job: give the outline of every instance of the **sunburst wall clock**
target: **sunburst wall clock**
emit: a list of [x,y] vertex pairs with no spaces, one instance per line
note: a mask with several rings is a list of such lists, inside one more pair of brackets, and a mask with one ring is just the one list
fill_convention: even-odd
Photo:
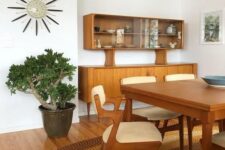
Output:
[[40,26],[44,26],[46,30],[50,33],[51,32],[49,26],[52,23],[59,25],[59,24],[54,18],[56,12],[62,12],[62,10],[58,9],[53,9],[53,7],[55,6],[51,5],[59,0],[21,0],[17,2],[17,5],[19,6],[12,7],[8,7],[9,9],[13,9],[18,11],[19,16],[12,20],[12,22],[14,22],[23,19],[25,23],[23,30],[24,33],[27,29],[27,28],[31,26],[31,24],[34,24],[35,28],[35,33],[37,37],[39,30]]

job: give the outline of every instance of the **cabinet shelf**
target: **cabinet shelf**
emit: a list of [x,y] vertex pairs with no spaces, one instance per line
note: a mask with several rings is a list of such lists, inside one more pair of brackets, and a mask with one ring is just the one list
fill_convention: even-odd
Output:
[[[100,34],[107,35],[118,35],[116,33],[102,32],[97,32],[93,33],[97,35],[97,34],[102,35]],[[150,34],[140,33],[125,33],[122,35],[144,35],[142,36],[149,35],[150,37]],[[158,34],[158,36],[165,36],[172,37],[176,37],[179,35],[175,34]]]
[[[96,32],[93,34],[99,34],[112,35],[118,35],[116,33],[102,32]],[[143,35],[143,33],[125,33],[122,35]]]
[[[157,56],[156,58],[162,57],[163,62],[157,61],[155,62],[166,63],[166,50],[171,49],[183,49],[183,37],[184,21],[182,20],[171,19],[151,18],[143,17],[121,16],[117,15],[95,14],[90,14],[85,16],[84,17],[84,49],[93,50],[105,50],[105,52],[111,50],[111,51],[118,50],[155,50]],[[108,58],[114,59],[114,52],[106,54]],[[176,43],[176,46],[174,48],[170,48],[171,43]],[[176,32],[178,34],[167,34],[166,30],[172,33]],[[111,33],[107,31],[111,31],[116,31]],[[99,46],[103,48],[95,48]],[[105,60],[108,62],[115,62],[111,61]],[[121,45],[118,47],[114,45]],[[155,48],[148,48],[150,47],[157,47]],[[105,49],[104,46],[108,46]],[[157,51],[161,50],[160,53]],[[162,48],[157,48],[160,46]]]
[[177,37],[179,35],[175,34],[158,34],[158,36],[164,36],[173,37]]

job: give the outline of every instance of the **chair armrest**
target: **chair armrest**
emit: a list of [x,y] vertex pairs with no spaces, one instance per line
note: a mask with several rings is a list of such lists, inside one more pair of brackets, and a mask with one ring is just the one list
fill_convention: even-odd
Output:
[[105,104],[113,104],[114,106],[114,111],[119,110],[122,100],[121,97],[113,97],[111,98],[107,98]]
[[111,118],[112,119],[114,123],[119,122],[122,120],[123,115],[123,111],[119,110],[115,111],[112,111],[104,110],[103,114],[100,116],[103,118]]
[[116,101],[112,101],[108,100],[108,102],[112,102],[116,104],[115,105],[114,111],[112,111],[106,110],[102,108],[100,100],[98,95],[95,95],[94,97],[97,111],[100,118],[110,118],[114,121],[117,121],[116,117],[117,118],[122,118],[123,114],[123,111],[121,111],[118,109],[116,108],[119,108],[121,101],[121,99],[120,99]]

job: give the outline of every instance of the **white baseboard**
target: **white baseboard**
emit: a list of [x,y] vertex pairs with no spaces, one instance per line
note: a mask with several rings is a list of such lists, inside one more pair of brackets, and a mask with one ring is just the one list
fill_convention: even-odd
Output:
[[[27,130],[36,129],[43,128],[43,123],[41,122],[36,122],[38,123],[24,124],[16,125],[12,126],[8,126],[4,128],[0,128],[0,134],[14,132],[23,131]],[[79,123],[79,119],[78,115],[74,115],[73,120],[72,118],[72,123]]]

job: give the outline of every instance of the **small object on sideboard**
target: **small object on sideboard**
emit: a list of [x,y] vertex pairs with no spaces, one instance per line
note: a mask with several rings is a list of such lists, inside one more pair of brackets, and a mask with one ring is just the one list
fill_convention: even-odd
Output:
[[132,32],[132,28],[128,25],[127,24],[124,28],[124,32],[127,33],[131,33]]
[[177,43],[178,42],[173,42],[175,43],[171,42],[169,43],[170,47],[171,49],[172,47],[172,49],[176,47]]
[[108,49],[112,48],[112,46],[110,45],[106,45],[102,47]]
[[97,48],[101,48],[101,43],[99,39],[98,38],[96,46]]
[[95,26],[94,29],[95,32],[100,32],[100,27],[99,26]]
[[176,35],[177,31],[176,26],[172,24],[171,24],[167,27],[166,32],[167,34]]
[[181,31],[179,31],[178,34],[178,38],[179,40],[183,37],[180,35],[182,35]]
[[108,30],[105,31],[112,34],[115,33],[116,30],[112,29],[108,29]]

